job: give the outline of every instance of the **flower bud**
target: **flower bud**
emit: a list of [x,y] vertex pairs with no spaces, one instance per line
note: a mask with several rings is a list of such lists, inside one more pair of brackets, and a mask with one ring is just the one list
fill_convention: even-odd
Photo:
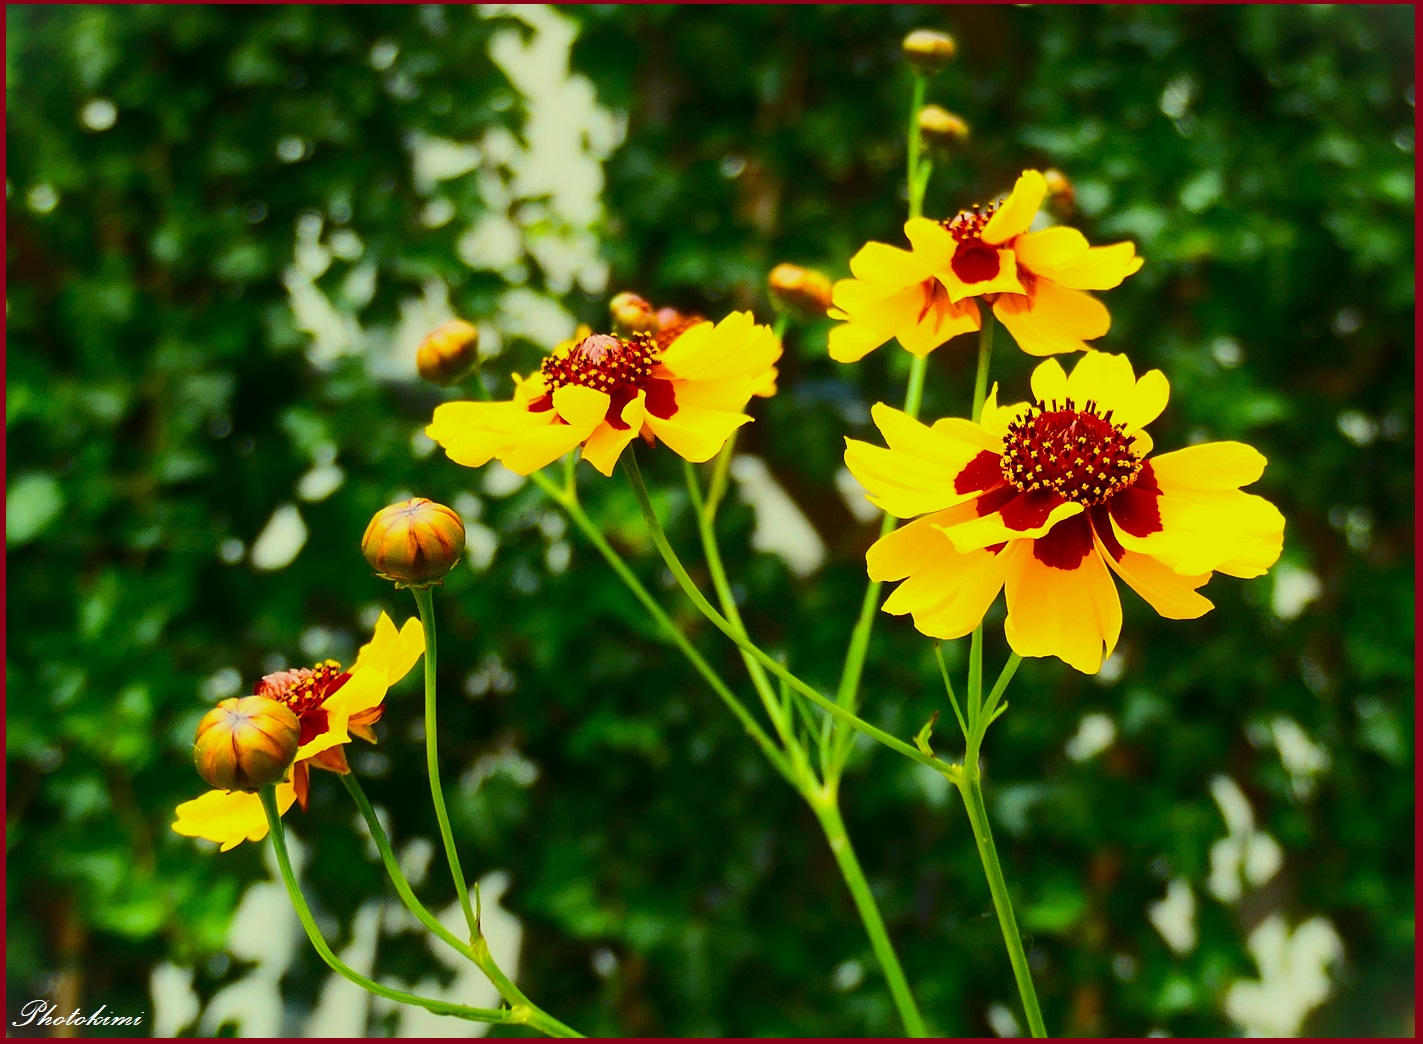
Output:
[[1047,189],[1049,200],[1054,204],[1065,214],[1070,214],[1074,211],[1075,199],[1075,191],[1073,186],[1063,173],[1055,169],[1047,169],[1043,174]]
[[768,277],[768,288],[774,302],[779,309],[809,318],[823,316],[831,305],[832,289],[830,280],[818,271],[783,262],[773,268]]
[[212,787],[226,791],[255,792],[284,778],[293,762],[299,748],[300,724],[297,715],[284,704],[263,695],[226,699],[202,718],[197,729],[193,758],[198,774]]
[[646,300],[630,292],[618,293],[611,301],[609,308],[614,331],[624,335],[639,333],[655,333],[659,327],[656,312]]
[[384,508],[373,517],[362,539],[362,553],[378,575],[395,583],[397,588],[426,587],[439,583],[458,561],[465,545],[465,529],[457,513],[447,507],[424,498],[414,498]]
[[920,75],[929,76],[941,71],[956,54],[956,43],[952,36],[939,31],[926,29],[918,29],[909,33],[902,42],[902,52],[909,63]]
[[963,119],[937,105],[927,105],[920,110],[917,121],[920,134],[926,144],[942,149],[967,140],[969,136],[969,127]]
[[418,371],[423,379],[442,386],[454,385],[467,377],[479,365],[478,330],[471,324],[462,320],[452,320],[442,325],[425,337],[417,351],[416,362]]

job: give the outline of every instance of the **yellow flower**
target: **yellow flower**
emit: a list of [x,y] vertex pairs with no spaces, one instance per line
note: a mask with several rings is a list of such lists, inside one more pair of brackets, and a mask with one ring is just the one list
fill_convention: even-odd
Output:
[[909,252],[880,243],[868,243],[850,262],[855,278],[835,284],[833,317],[847,321],[830,333],[830,356],[845,363],[855,361],[894,336],[913,354],[923,356],[956,335],[980,329],[977,298],[989,306],[1025,352],[1038,356],[1088,349],[1086,342],[1107,333],[1111,316],[1100,302],[1083,291],[1113,288],[1143,264],[1131,242],[1091,248],[1081,232],[1062,226],[1028,232],[1049,188],[1041,172],[1024,172],[1007,198],[984,209],[976,207],[942,223],[917,217],[903,227],[912,248]]
[[921,358],[956,335],[980,329],[978,305],[970,299],[955,304],[935,270],[943,261],[937,242],[933,254],[921,250],[921,224],[936,229],[938,225],[917,218],[904,225],[914,249],[907,251],[882,243],[868,242],[849,261],[853,279],[839,280],[833,287],[831,318],[845,321],[830,330],[828,346],[831,357],[840,362],[856,362],[894,336],[907,351]]
[[1118,640],[1122,616],[1113,572],[1167,619],[1194,619],[1213,607],[1198,591],[1214,571],[1245,578],[1263,575],[1280,555],[1285,520],[1270,502],[1239,490],[1261,477],[1266,461],[1255,449],[1237,442],[1204,443],[1147,460],[1153,443],[1142,429],[1164,410],[1170,389],[1160,370],[1136,378],[1126,357],[1089,352],[1068,376],[1055,359],[1040,363],[1031,378],[1036,405],[996,406],[996,386],[977,423],[951,417],[927,426],[881,403],[872,412],[889,448],[847,439],[846,463],[877,506],[902,519],[916,518],[874,544],[867,554],[868,575],[879,581],[904,580],[882,607],[894,615],[911,614],[919,631],[937,638],[959,638],[977,627],[1000,589],[1007,589],[1007,642],[1021,656],[1057,656],[1084,673],[1095,673]]
[[581,445],[583,458],[608,476],[625,447],[638,435],[654,446],[659,439],[687,461],[702,462],[714,456],[735,430],[752,419],[742,412],[752,395],[772,395],[781,345],[770,329],[756,324],[749,313],[738,311],[716,324],[670,316],[657,333],[635,333],[628,336],[593,335],[559,347],[544,361],[539,372],[524,380],[515,375],[515,398],[505,402],[455,402],[438,407],[426,432],[455,462],[475,468],[495,458],[515,472],[528,475]]
[[[373,724],[381,717],[386,691],[410,671],[424,651],[423,631],[417,618],[408,620],[398,632],[388,615],[382,613],[371,641],[361,649],[352,670],[343,673],[335,661],[328,660],[310,669],[292,669],[265,676],[254,688],[254,695],[267,697],[289,707],[300,721],[300,742],[290,780],[276,784],[277,805],[283,815],[295,801],[306,807],[310,766],[343,774],[349,771],[343,749],[353,735],[374,743]],[[177,833],[219,842],[224,852],[246,840],[258,841],[267,835],[268,826],[258,794],[214,790],[178,806],[173,828]]]
[[1110,326],[1110,315],[1101,303],[1083,291],[1114,288],[1143,264],[1130,241],[1092,248],[1081,233],[1064,225],[1028,232],[1049,188],[1043,174],[1031,169],[1020,176],[1012,192],[1001,203],[962,212],[949,221],[940,223],[919,219],[906,225],[906,234],[936,270],[952,302],[961,303],[977,296],[992,306],[994,314],[1012,334],[1022,350],[1036,356],[1089,349],[1084,342],[1106,334]]

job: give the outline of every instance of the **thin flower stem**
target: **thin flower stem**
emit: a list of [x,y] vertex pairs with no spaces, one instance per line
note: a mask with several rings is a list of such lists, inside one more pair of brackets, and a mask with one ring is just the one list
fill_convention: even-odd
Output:
[[833,788],[828,788],[824,796],[811,802],[857,908],[876,956],[886,977],[893,998],[906,1031],[910,1037],[921,1038],[929,1034],[889,937],[882,917],[847,834]]
[[1001,867],[990,830],[977,767],[967,767],[956,781],[963,797],[982,862],[1030,1030],[1034,1037],[1043,1038],[1047,1035]]
[[326,942],[303,896],[292,868],[273,785],[260,790],[260,797],[268,822],[271,839],[281,875],[296,913],[313,946],[326,964],[338,974],[373,994],[401,1003],[421,1007],[434,1013],[494,1024],[508,1024],[522,1021],[514,1010],[474,1008],[419,996],[382,985],[352,969],[337,957]]
[[578,1033],[532,1005],[499,968],[483,939],[473,946],[461,940],[446,928],[416,897],[401,869],[379,819],[353,773],[341,775],[342,781],[360,809],[396,892],[413,915],[435,935],[480,968],[500,990],[516,1017],[509,1020],[534,1027],[553,1037],[582,1037]]
[[738,432],[734,430],[715,459],[704,508],[704,512],[710,520],[714,521],[721,502],[727,489],[729,466],[733,456]]
[[910,219],[922,216],[922,204],[923,188],[925,183],[920,174],[920,164],[922,144],[918,121],[920,112],[924,104],[926,81],[925,77],[917,72],[913,72],[912,98],[907,138],[907,183]]
[[980,307],[981,323],[979,334],[979,350],[975,380],[973,405],[970,420],[976,423],[981,421],[981,411],[987,397],[989,372],[993,345],[995,322],[992,312]]
[[471,905],[465,877],[460,864],[450,825],[439,776],[436,692],[437,642],[432,598],[429,588],[411,588],[423,627],[425,643],[424,664],[425,690],[425,738],[427,767],[432,798],[442,840],[460,904],[470,931],[471,943],[481,938],[479,919]]
[[621,556],[609,545],[596,524],[591,520],[576,499],[566,495],[540,471],[530,476],[548,496],[561,506],[647,611],[659,624],[667,638],[677,647],[737,718],[778,772],[795,786],[796,779],[793,770],[781,752],[748,710],[690,643],[680,630],[636,577]]
[[945,686],[947,695],[956,718],[965,737],[969,736],[969,729],[958,703],[951,683],[943,656],[940,642],[934,641],[934,647],[935,657]]
[[670,546],[649,499],[630,446],[623,456],[623,464],[655,543],[664,560],[686,595],[710,622],[759,662],[771,673],[840,720],[911,759],[949,776],[957,774],[959,768],[922,753],[913,747],[847,711],[798,678],[740,634],[708,601],[688,574]]
[[[778,700],[762,665],[743,648],[740,653],[784,744],[802,778],[798,789],[816,814],[853,899],[907,1033],[915,1038],[928,1035],[925,1025],[873,895],[868,886],[838,808],[838,785],[816,780],[794,731],[794,722],[785,720],[787,704]],[[689,493],[697,516],[705,557],[724,613],[743,639],[750,641],[727,579],[712,520],[705,509],[694,465],[687,463],[685,468]],[[793,701],[809,727],[815,726],[805,701],[781,679],[782,694]],[[825,765],[825,749],[822,745],[822,769]]]
[[[743,637],[749,639],[724,570],[712,520],[706,511],[694,465],[687,461],[685,468],[687,485],[697,519],[699,532],[708,566],[723,613]],[[806,782],[812,782],[812,775],[806,762],[804,750],[796,738],[793,721],[762,666],[743,650],[739,650],[753,684],[774,727],[799,776]]]

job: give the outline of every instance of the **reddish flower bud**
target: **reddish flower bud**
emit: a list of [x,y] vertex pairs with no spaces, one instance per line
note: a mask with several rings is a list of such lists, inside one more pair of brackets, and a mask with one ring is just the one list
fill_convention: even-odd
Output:
[[818,271],[783,262],[774,267],[768,277],[768,288],[775,305],[782,310],[795,313],[807,318],[823,316],[832,304],[832,286],[830,280]]
[[646,300],[630,292],[621,292],[610,301],[609,309],[614,331],[625,336],[637,333],[657,333],[658,323],[656,312]]
[[297,715],[285,705],[265,696],[226,699],[200,720],[195,738],[194,758],[198,774],[210,785],[220,790],[254,792],[284,779],[294,760],[299,746],[300,724]]
[[378,575],[394,582],[398,588],[425,587],[440,583],[458,561],[465,544],[465,529],[457,513],[447,507],[424,498],[415,498],[385,507],[373,517],[362,539],[362,552]]
[[931,146],[942,148],[965,141],[969,136],[969,127],[961,117],[948,111],[937,105],[929,105],[921,108],[917,119],[919,131],[923,140]]
[[458,383],[468,376],[479,365],[478,330],[471,324],[462,320],[452,320],[442,325],[425,337],[417,351],[416,364],[421,377],[435,384],[446,386]]
[[1063,173],[1055,169],[1048,169],[1042,173],[1047,187],[1049,201],[1058,208],[1063,215],[1070,215],[1075,208],[1075,191],[1073,185]]

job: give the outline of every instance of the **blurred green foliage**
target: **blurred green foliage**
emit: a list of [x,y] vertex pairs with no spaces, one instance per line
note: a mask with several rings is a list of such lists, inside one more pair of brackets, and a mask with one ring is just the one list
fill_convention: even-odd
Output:
[[[471,142],[495,125],[523,133],[524,106],[486,49],[508,19],[437,7],[7,7],[7,16],[7,980],[12,1000],[68,989],[93,1006],[142,1011],[156,962],[195,963],[203,997],[241,970],[213,960],[243,885],[261,873],[257,845],[217,858],[168,831],[172,806],[202,789],[188,766],[192,728],[211,700],[279,665],[353,654],[377,605],[403,618],[414,606],[368,574],[356,545],[370,513],[406,491],[473,506],[500,543],[488,569],[460,569],[441,594],[445,784],[471,873],[505,867],[525,934],[520,978],[543,1007],[589,1034],[895,1034],[899,1023],[817,825],[576,534],[565,535],[530,486],[504,496],[411,440],[443,394],[373,365],[407,301],[442,280],[457,314],[488,321],[513,280],[543,293],[551,280],[536,262],[517,274],[471,269],[455,242],[486,206],[478,169],[440,183],[459,221],[426,221],[431,189],[412,174],[413,134]],[[1097,242],[1134,238],[1147,266],[1107,298],[1115,326],[1101,346],[1168,373],[1173,401],[1152,435],[1164,450],[1204,437],[1248,440],[1271,460],[1259,486],[1288,517],[1284,566],[1318,577],[1318,596],[1295,616],[1272,611],[1272,580],[1212,582],[1216,610],[1195,623],[1164,622],[1128,594],[1120,677],[1085,678],[1053,660],[1025,663],[987,750],[988,796],[1049,1026],[1068,1034],[1224,1034],[1223,990],[1258,973],[1243,940],[1267,913],[1331,919],[1345,944],[1336,995],[1307,1023],[1311,1033],[1407,1033],[1413,1014],[1413,10],[1407,7],[850,7],[578,7],[572,64],[628,122],[627,139],[605,166],[603,249],[613,273],[607,296],[570,292],[564,306],[596,326],[617,289],[714,315],[749,306],[768,319],[763,275],[779,260],[818,265],[836,277],[865,239],[900,242],[907,80],[897,41],[919,24],[953,31],[961,54],[928,95],[966,118],[974,137],[934,173],[925,209],[937,217],[1006,189],[1024,166],[1059,167],[1076,186],[1075,224]],[[734,498],[724,513],[725,547],[751,629],[816,684],[832,685],[864,581],[862,553],[873,537],[834,493],[843,435],[867,436],[869,404],[900,399],[906,355],[890,348],[851,368],[827,360],[823,325],[791,332],[778,397],[759,405],[741,448],[762,455],[829,545],[830,561],[808,580],[749,548],[752,511]],[[970,835],[957,800],[908,761],[864,751],[848,779],[845,816],[928,1019],[945,1034],[985,1034],[988,1003],[1018,1004]],[[306,879],[341,927],[382,883],[333,781],[318,779],[294,833],[319,838]],[[882,617],[869,655],[864,715],[907,738],[943,703],[929,646],[905,621]],[[411,683],[392,696],[382,745],[355,762],[400,839],[432,835]],[[1285,854],[1281,873],[1231,906],[1207,894],[1211,846],[1226,833],[1209,784],[1220,773],[1235,779]],[[313,358],[284,281],[304,222],[325,238],[354,234],[315,284],[369,333],[356,352]],[[586,502],[655,587],[660,577],[629,492],[581,467]],[[971,395],[973,352],[966,338],[933,354],[924,414],[964,413]],[[311,540],[284,569],[257,570],[243,553],[280,505],[297,501]],[[1145,915],[1177,876],[1198,894],[1198,945],[1175,955]],[[1270,728],[1283,715],[1328,752],[1329,766],[1306,795],[1282,765]],[[689,560],[696,559],[676,462],[644,455]],[[1070,760],[1063,746],[1092,711],[1114,719],[1117,740],[1095,759]],[[668,607],[732,678],[741,667],[729,647],[662,583]],[[307,951],[283,984],[293,1013],[310,1005],[323,971]],[[1021,396],[1032,361],[1000,341],[993,377]],[[300,498],[302,476],[337,461],[346,479],[328,496]],[[506,335],[507,365],[526,373],[547,346]],[[1005,656],[1000,627],[989,626],[989,665]],[[571,563],[547,568],[566,538]],[[428,902],[449,902],[432,873]]]

